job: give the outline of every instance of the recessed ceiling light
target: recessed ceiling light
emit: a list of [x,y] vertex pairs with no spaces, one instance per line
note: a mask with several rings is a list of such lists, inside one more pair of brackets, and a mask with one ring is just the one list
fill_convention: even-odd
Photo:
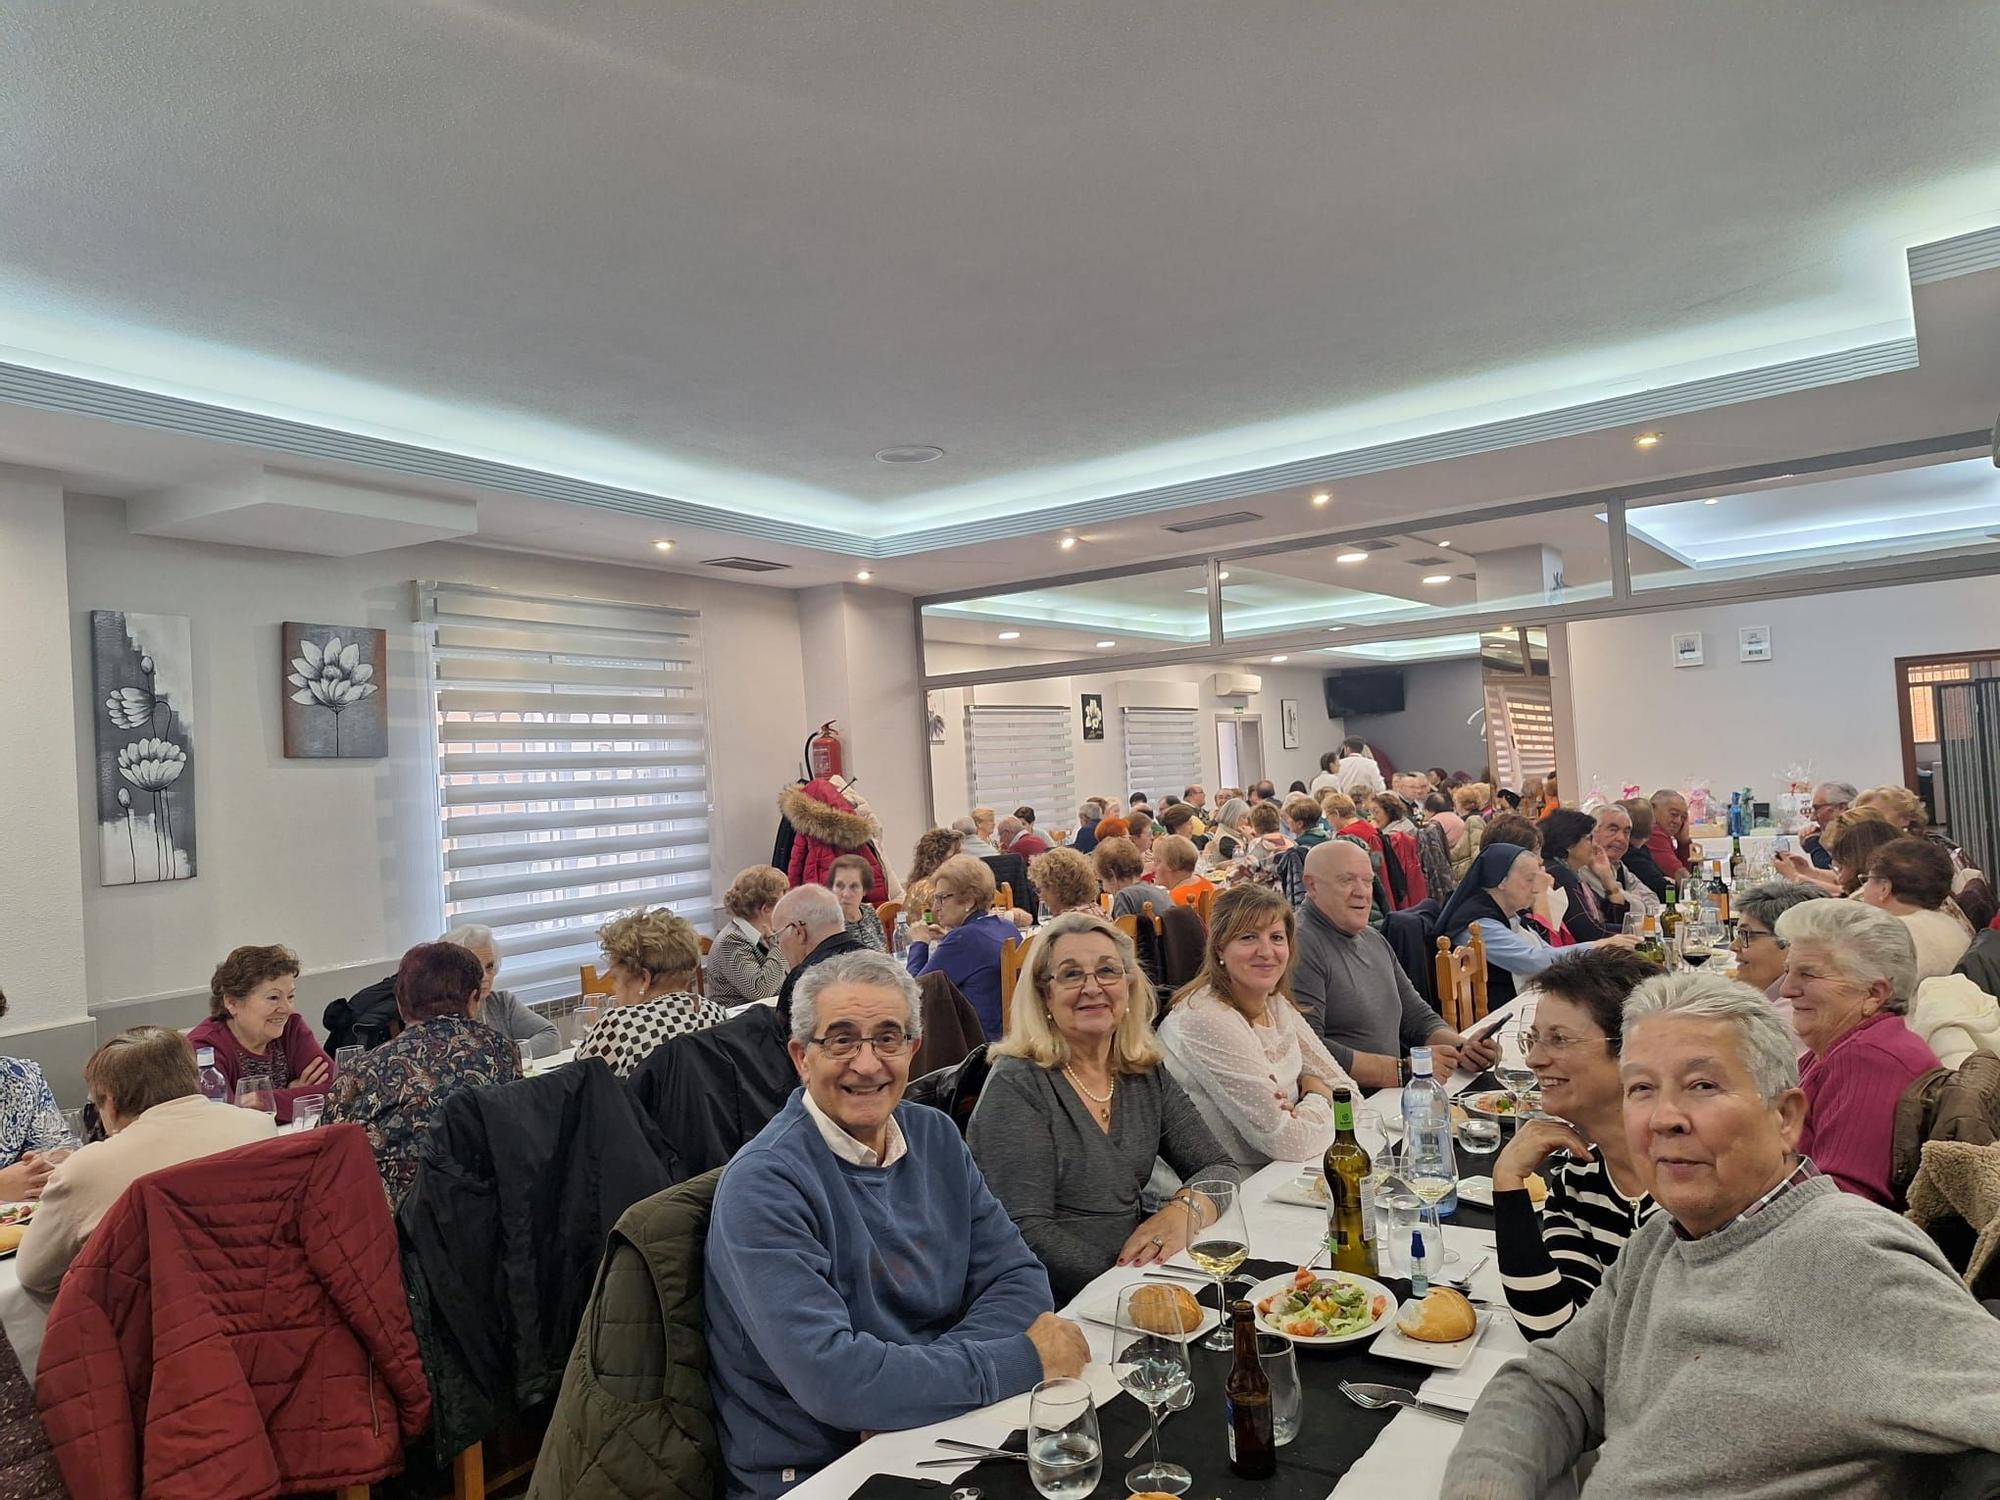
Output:
[[1331,495],[1327,492],[1318,492],[1313,495],[1311,502],[1315,507],[1322,507],[1330,503]]
[[1649,450],[1660,445],[1663,440],[1663,434],[1657,431],[1639,433],[1634,439],[1634,447],[1643,450]]
[[660,539],[653,542],[654,547],[661,552],[669,552],[673,550],[675,544],[672,540],[664,539]]
[[1439,585],[1446,584],[1452,581],[1451,575],[1445,574],[1426,575],[1422,581],[1427,585]]
[[1272,664],[1279,664],[1288,661],[1288,655],[1281,654],[1272,656],[1270,660]]
[[1348,552],[1337,555],[1336,562],[1344,564],[1351,564],[1365,562],[1369,555],[1364,552]]
[[1702,503],[1707,506],[1714,506],[1719,505],[1719,498],[1707,498]]
[[1000,641],[1008,641],[1020,639],[1021,632],[1017,631],[1004,631],[997,634]]
[[1071,550],[1078,544],[1078,538],[1072,535],[1066,535],[1060,539],[1059,545],[1062,550]]
[[1115,647],[1117,643],[1115,640],[1101,640],[1095,643],[1097,649],[1109,649]]
[[1227,581],[1230,576],[1228,570],[1223,570],[1218,573],[1218,581]]
[[1434,544],[1441,549],[1448,549],[1451,545],[1450,539],[1441,539]]
[[858,581],[867,582],[871,580],[873,574],[868,570],[864,569],[857,572],[856,577]]
[[945,449],[932,445],[904,445],[888,447],[875,452],[874,457],[879,461],[892,464],[918,464],[932,462],[944,456]]

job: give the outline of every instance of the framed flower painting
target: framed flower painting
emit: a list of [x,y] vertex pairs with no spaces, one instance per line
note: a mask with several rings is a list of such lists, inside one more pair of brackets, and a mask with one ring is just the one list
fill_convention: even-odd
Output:
[[90,615],[97,796],[101,884],[108,886],[190,879],[196,873],[196,792],[190,623],[188,617],[95,610]]
[[386,670],[386,631],[379,629],[286,622],[282,628],[284,753],[287,758],[381,758],[387,755]]

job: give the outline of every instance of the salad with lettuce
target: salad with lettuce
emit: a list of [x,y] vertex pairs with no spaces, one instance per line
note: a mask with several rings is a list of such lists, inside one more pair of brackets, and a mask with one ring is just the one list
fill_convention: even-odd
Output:
[[1300,1268],[1289,1289],[1258,1301],[1257,1310],[1261,1322],[1268,1328],[1287,1335],[1304,1338],[1336,1337],[1365,1330],[1386,1315],[1391,1299],[1338,1275],[1322,1275]]

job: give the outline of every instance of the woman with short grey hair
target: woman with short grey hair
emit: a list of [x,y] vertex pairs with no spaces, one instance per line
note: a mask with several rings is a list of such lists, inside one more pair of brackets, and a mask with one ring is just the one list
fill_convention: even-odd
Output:
[[561,1049],[560,1033],[555,1023],[521,1002],[510,992],[495,988],[502,957],[492,928],[481,924],[465,923],[453,927],[438,940],[468,949],[481,963],[484,977],[481,998],[474,1011],[476,1018],[493,1030],[517,1042],[523,1059],[553,1054]]
[[1846,1190],[1892,1208],[1900,1208],[1891,1176],[1896,1111],[1904,1092],[1917,1077],[1940,1066],[1936,1054],[1903,1020],[1916,980],[1916,952],[1906,928],[1896,918],[1858,901],[1821,900],[1799,903],[1779,916],[1775,932],[1788,948],[1781,994],[1792,1003],[1795,1030],[1812,1055],[1800,1079],[1810,1107],[1799,1149]]
[[1647,1017],[1666,1015],[1730,1023],[1738,1031],[1739,1053],[1755,1079],[1760,1097],[1768,1104],[1776,1101],[1786,1090],[1800,1086],[1800,1070],[1793,1041],[1770,1006],[1751,987],[1713,971],[1690,971],[1654,977],[1637,985],[1624,1003],[1622,1029],[1627,1036]]

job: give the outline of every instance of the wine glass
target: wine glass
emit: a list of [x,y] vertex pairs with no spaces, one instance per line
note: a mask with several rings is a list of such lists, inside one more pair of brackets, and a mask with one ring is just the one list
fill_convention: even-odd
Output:
[[571,1044],[572,1048],[581,1046],[602,1015],[602,1007],[596,995],[585,995],[579,999],[573,1010],[571,1019],[572,1023]]
[[1526,1096],[1536,1083],[1536,1077],[1528,1063],[1528,1045],[1524,1039],[1534,1030],[1534,1006],[1524,1000],[1519,1007],[1513,1024],[1502,1029],[1496,1038],[1499,1054],[1494,1068],[1495,1076],[1513,1101],[1516,1121],[1523,1117]]
[[1118,1384],[1148,1407],[1153,1461],[1132,1471],[1125,1477],[1128,1494],[1155,1492],[1180,1495],[1192,1484],[1188,1469],[1162,1461],[1159,1436],[1159,1409],[1177,1403],[1191,1386],[1187,1345],[1181,1338],[1151,1330],[1136,1315],[1135,1298],[1148,1290],[1148,1283],[1137,1282],[1119,1291],[1112,1366]]
[[357,1044],[338,1047],[333,1055],[336,1073],[345,1073],[360,1062],[365,1053],[365,1048]]
[[1680,957],[1690,968],[1702,968],[1714,956],[1719,930],[1717,926],[1704,921],[1683,924],[1681,931],[1682,939]]
[[1431,1229],[1435,1237],[1431,1242],[1435,1263],[1441,1266],[1452,1257],[1445,1251],[1438,1205],[1457,1190],[1458,1175],[1449,1126],[1445,1130],[1413,1132],[1405,1148],[1403,1177],[1411,1192],[1429,1208]]
[[1030,1479],[1045,1500],[1082,1500],[1096,1489],[1102,1474],[1102,1450],[1097,1417],[1089,1385],[1080,1379],[1058,1379],[1040,1382],[1031,1393],[1026,1447]]
[[1184,1200],[1191,1218],[1188,1254],[1195,1264],[1216,1279],[1220,1322],[1199,1347],[1214,1351],[1232,1350],[1235,1344],[1228,1317],[1227,1278],[1239,1269],[1247,1257],[1249,1241],[1236,1184],[1225,1180],[1205,1180],[1188,1184],[1189,1197]]
[[274,1088],[268,1074],[260,1072],[246,1072],[239,1077],[235,1089],[235,1102],[238,1107],[258,1110],[275,1115],[277,1104]]
[[309,1130],[317,1126],[324,1114],[326,1099],[322,1093],[294,1096],[292,1113],[292,1128],[296,1131]]

